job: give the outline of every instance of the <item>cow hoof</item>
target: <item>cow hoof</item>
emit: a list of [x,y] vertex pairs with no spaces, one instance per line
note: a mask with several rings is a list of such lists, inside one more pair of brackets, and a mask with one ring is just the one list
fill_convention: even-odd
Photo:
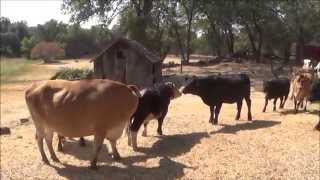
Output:
[[264,113],[267,111],[265,110],[261,111]]
[[142,135],[143,137],[147,137],[147,134],[146,133],[142,133]]
[[79,143],[80,148],[81,147],[85,147],[86,145],[84,141],[80,140]]
[[99,167],[95,164],[91,164],[90,167],[90,169],[95,170],[99,169],[97,168]]
[[158,135],[162,136],[163,134],[160,130],[160,133],[158,130],[157,134],[158,132]]
[[121,158],[119,154],[115,154],[113,155],[112,156],[113,160],[117,161],[121,160]]
[[57,150],[59,152],[63,152],[63,148],[62,147],[58,147]]
[[46,159],[42,159],[43,163],[46,163],[44,164],[50,165],[50,161],[49,163],[48,159],[44,158]]
[[60,160],[56,157],[52,157],[51,159],[55,162],[61,163],[60,162]]

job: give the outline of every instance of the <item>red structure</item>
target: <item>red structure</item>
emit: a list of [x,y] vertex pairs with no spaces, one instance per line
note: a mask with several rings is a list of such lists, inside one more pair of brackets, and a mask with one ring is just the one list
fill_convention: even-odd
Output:
[[[297,46],[297,54],[300,60],[301,63],[303,60],[304,59],[310,59],[314,61],[319,62],[320,60],[320,46],[316,45],[304,45],[301,49],[299,48]],[[298,50],[300,49],[300,51]]]

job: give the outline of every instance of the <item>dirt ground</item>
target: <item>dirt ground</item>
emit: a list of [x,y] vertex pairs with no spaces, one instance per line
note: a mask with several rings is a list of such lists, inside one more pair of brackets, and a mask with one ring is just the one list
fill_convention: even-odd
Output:
[[[86,60],[68,60],[60,64],[46,65],[35,65],[35,71],[18,77],[15,83],[1,85],[1,126],[7,126],[11,128],[11,135],[0,136],[1,144],[1,179],[155,179],[320,179],[320,132],[312,129],[319,120],[318,113],[319,105],[314,104],[308,106],[308,112],[293,113],[293,103],[289,100],[283,110],[272,112],[271,101],[265,114],[261,112],[264,102],[264,96],[261,90],[261,84],[263,79],[271,78],[271,74],[266,65],[226,63],[205,67],[188,66],[183,69],[185,74],[207,75],[216,72],[228,71],[249,73],[252,80],[252,109],[254,122],[247,122],[247,105],[243,106],[241,121],[235,121],[236,109],[236,104],[224,104],[220,114],[219,125],[215,126],[208,123],[209,115],[209,108],[203,104],[200,98],[192,95],[184,95],[172,102],[163,126],[164,136],[156,136],[157,122],[153,121],[149,124],[148,137],[141,137],[141,130],[138,139],[139,152],[134,152],[127,144],[127,139],[124,135],[118,142],[118,150],[123,159],[118,162],[113,161],[108,155],[107,148],[103,148],[99,157],[99,169],[95,171],[88,169],[92,146],[92,137],[87,137],[87,147],[79,147],[76,138],[67,140],[64,153],[56,152],[62,164],[51,162],[51,167],[42,163],[34,137],[35,129],[32,122],[20,124],[19,119],[29,117],[24,100],[24,90],[32,81],[47,79],[60,67],[89,67],[93,66]],[[167,73],[177,73],[179,68],[170,68],[163,71]],[[109,143],[105,141],[106,145],[110,148]],[[48,158],[50,153],[46,151]],[[54,146],[57,143],[55,138]]]

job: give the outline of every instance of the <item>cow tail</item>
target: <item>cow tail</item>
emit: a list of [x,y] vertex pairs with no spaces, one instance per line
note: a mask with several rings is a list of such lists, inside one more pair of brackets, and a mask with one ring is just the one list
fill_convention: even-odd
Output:
[[142,97],[142,96],[137,86],[135,85],[127,85],[127,87],[133,91],[136,95],[138,97]]

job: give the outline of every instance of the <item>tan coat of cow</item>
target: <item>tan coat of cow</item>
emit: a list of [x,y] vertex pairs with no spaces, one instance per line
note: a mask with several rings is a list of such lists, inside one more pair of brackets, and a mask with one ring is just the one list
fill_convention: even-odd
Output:
[[312,88],[313,76],[314,76],[313,73],[309,72],[300,72],[294,76],[294,78],[291,84],[290,90],[289,97],[294,100],[294,108],[296,113],[300,107],[303,107],[303,101],[305,100],[304,112],[306,110],[308,99],[310,96]]
[[93,157],[91,161],[91,168],[96,168],[97,156],[103,143],[104,137],[109,140],[112,148],[114,160],[120,158],[119,154],[116,147],[116,140],[121,137],[123,130],[137,107],[138,103],[138,97],[137,90],[134,86],[130,86],[117,82],[109,80],[99,80],[94,80],[71,81],[59,80],[51,80],[43,82],[34,83],[31,87],[27,89],[25,94],[26,102],[36,128],[36,137],[38,145],[42,158],[45,163],[49,163],[47,158],[43,149],[43,137],[47,144],[52,160],[59,161],[54,152],[52,145],[52,140],[54,132],[67,137],[76,137],[94,135],[94,148]]

